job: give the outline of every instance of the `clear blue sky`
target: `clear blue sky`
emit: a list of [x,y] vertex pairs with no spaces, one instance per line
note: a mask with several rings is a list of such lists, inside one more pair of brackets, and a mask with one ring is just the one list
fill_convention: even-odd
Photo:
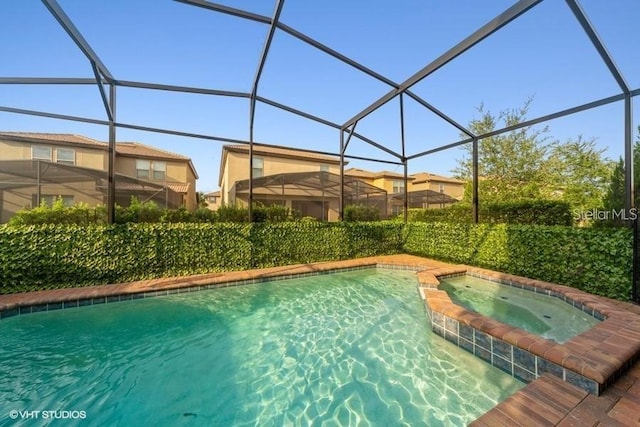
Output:
[[[518,107],[533,96],[529,119],[618,93],[619,89],[563,0],[547,0],[414,87],[415,92],[463,125],[478,115],[476,109],[482,102],[492,112]],[[123,0],[95,1],[58,0],[116,79],[249,92],[268,26],[170,1],[148,0]],[[511,5],[509,0],[473,1],[468,0],[324,1],[286,0],[281,21],[395,81],[404,80]],[[341,124],[388,91],[389,87],[286,34],[277,31],[260,84],[258,94]],[[3,24],[0,28],[0,77],[93,77],[89,62],[39,1],[4,0],[0,5]],[[123,88],[117,90],[117,121],[239,139],[248,139],[248,100]],[[640,87],[639,42],[640,2],[633,0],[580,0],[633,90]],[[96,87],[0,85],[0,105],[95,118],[107,119]],[[339,152],[339,131],[258,103],[254,137],[257,142]],[[548,123],[552,137],[561,141],[581,135],[596,138],[608,157],[616,159],[623,153],[622,102]],[[191,156],[199,174],[198,190],[216,190],[222,143],[118,129],[118,141],[137,141]],[[461,139],[458,131],[413,102],[405,99],[407,154],[416,153]],[[1,131],[70,132],[107,141],[109,131],[104,127],[0,112]],[[395,150],[400,150],[399,105],[396,99],[358,124],[357,131]],[[426,171],[448,175],[463,152],[455,149],[410,162],[410,172]],[[271,16],[275,7],[272,0],[218,1],[224,4]],[[387,159],[391,156],[355,139],[347,154]],[[350,161],[350,166],[401,171],[390,165]],[[635,129],[640,121],[640,100],[634,100]]]

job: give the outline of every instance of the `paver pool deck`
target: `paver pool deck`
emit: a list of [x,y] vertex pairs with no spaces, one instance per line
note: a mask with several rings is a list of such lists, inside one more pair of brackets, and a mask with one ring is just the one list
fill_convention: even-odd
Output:
[[[243,284],[278,278],[336,270],[372,266],[394,266],[415,269],[429,313],[438,313],[499,339],[551,361],[557,366],[576,372],[599,383],[598,392],[594,394],[550,374],[543,374],[472,423],[475,426],[598,426],[640,426],[640,306],[593,295],[565,286],[459,265],[455,265],[410,255],[391,255],[343,261],[276,267],[265,269],[158,279],[88,287],[40,291],[18,294],[0,295],[0,318],[40,311],[66,308]],[[445,293],[437,289],[438,277],[464,273],[486,276],[499,280],[512,281],[553,294],[561,294],[573,302],[602,314],[605,319],[595,327],[563,344],[541,338],[515,328],[497,322],[453,304]]]

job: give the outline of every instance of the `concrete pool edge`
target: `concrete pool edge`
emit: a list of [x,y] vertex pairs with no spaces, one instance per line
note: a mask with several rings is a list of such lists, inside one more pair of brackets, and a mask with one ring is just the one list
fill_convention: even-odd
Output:
[[[459,265],[419,272],[418,277],[433,330],[437,334],[497,367],[526,382],[530,382],[548,372],[595,395],[599,395],[637,360],[640,353],[640,314],[621,310],[621,303],[564,286],[474,267]],[[555,342],[507,325],[454,304],[446,293],[438,289],[439,278],[465,274],[483,278],[556,297],[602,320],[598,325],[562,344]]]

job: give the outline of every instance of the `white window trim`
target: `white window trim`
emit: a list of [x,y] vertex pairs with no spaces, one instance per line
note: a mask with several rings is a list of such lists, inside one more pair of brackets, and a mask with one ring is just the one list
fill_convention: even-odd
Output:
[[[75,165],[76,163],[76,150],[72,148],[60,147],[56,147],[56,163],[68,164]],[[72,153],[72,159],[70,160],[63,159],[62,161],[60,160],[59,155],[60,150],[66,150]]]
[[[53,151],[52,147],[48,146],[38,145],[32,145],[31,148],[31,159],[34,160],[41,160],[52,161],[53,155]],[[42,157],[35,157],[35,149],[37,148],[41,148],[48,149],[49,151],[49,156],[48,158]]]

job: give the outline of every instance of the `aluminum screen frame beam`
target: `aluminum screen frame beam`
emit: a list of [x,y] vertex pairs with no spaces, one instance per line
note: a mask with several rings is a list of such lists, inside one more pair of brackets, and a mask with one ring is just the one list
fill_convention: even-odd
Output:
[[582,27],[584,31],[597,51],[624,94],[630,94],[630,88],[621,71],[614,61],[612,56],[609,52],[601,39],[598,35],[592,23],[591,23],[583,9],[576,0],[565,0],[565,1]]
[[[549,121],[569,115],[595,108],[615,102],[618,102],[625,99],[625,94],[618,94],[574,107],[526,121],[510,126],[476,136],[479,140],[504,133],[545,122]],[[459,141],[414,154],[408,157],[410,160],[452,148],[472,142],[474,138],[468,138]],[[633,92],[640,93],[640,89]]]
[[108,224],[115,224],[116,188],[116,131],[115,120],[116,98],[116,87],[112,82],[110,85],[109,98],[107,108],[110,113],[108,130],[109,128],[108,153],[108,176],[107,191],[108,195],[107,212],[107,216]]
[[248,205],[249,222],[253,222],[253,217],[252,213],[253,207],[253,152],[254,130],[255,113],[257,92],[260,80],[276,29],[276,25],[279,19],[284,4],[284,0],[277,0],[274,15],[271,21],[269,31],[263,47],[253,82],[250,97],[249,128],[249,188]]
[[[104,88],[101,77],[100,77],[98,69],[95,63],[92,62],[91,64],[96,80],[99,91],[109,122],[114,122],[114,115],[112,111],[112,106],[110,100],[107,99],[107,95]],[[113,87],[112,83],[109,87]]]
[[[278,21],[276,24],[276,28],[342,62],[387,85],[396,89],[400,89],[400,84],[388,78],[322,43],[282,22]],[[268,16],[261,15],[203,0],[173,0],[181,3],[201,7],[209,10],[234,16],[265,24],[271,24],[271,20]],[[417,102],[468,136],[473,137],[473,133],[462,125],[436,108],[432,105],[411,91],[407,90],[406,93]]]
[[453,60],[480,42],[528,11],[535,6],[542,2],[542,0],[519,0],[518,2],[503,12],[449,50],[414,74],[403,82],[398,89],[394,89],[383,96],[350,119],[343,124],[345,128],[349,126],[354,122],[360,120],[379,108],[401,93],[404,93],[414,85]]
[[[169,129],[145,126],[116,121],[114,124],[116,128],[121,128],[146,132],[163,134],[204,140],[241,145],[249,145],[249,141],[245,140],[195,133],[173,130]],[[105,120],[88,118],[84,117],[58,114],[39,111],[0,106],[0,112],[49,118],[53,119],[85,123],[104,126],[109,126],[110,122]],[[343,156],[348,159],[361,160],[396,165],[401,165],[401,163],[393,161],[352,155]],[[295,150],[316,154],[339,157],[340,153],[300,148]],[[254,142],[254,146],[261,147],[285,149],[291,149],[291,147],[282,146],[273,144]]]
[[576,0],[565,0],[571,10],[600,56],[619,86],[625,96],[625,111],[624,115],[625,123],[625,137],[624,141],[625,153],[625,208],[629,211],[634,208],[634,194],[635,196],[633,177],[634,177],[632,121],[633,121],[632,112],[631,90],[620,69],[616,64],[612,56],[599,36],[583,9]]
[[114,82],[117,86],[124,87],[155,90],[175,92],[199,94],[227,97],[233,97],[249,99],[251,95],[245,92],[231,91],[184,86],[152,83],[135,81],[123,80],[115,80]]
[[37,77],[0,77],[0,84],[32,85],[95,85],[98,81],[94,78],[59,78]]
[[400,94],[399,99],[400,128],[401,150],[402,155],[401,159],[403,164],[403,180],[404,184],[403,191],[403,222],[406,224],[408,220],[408,160],[406,156],[405,141],[405,130],[404,107],[404,94]]
[[57,2],[56,0],[41,0],[45,6],[71,38],[91,63],[94,63],[102,75],[110,82],[114,80],[112,75],[106,66],[84,38],[81,33]]
[[225,14],[266,24],[272,24],[272,19],[266,16],[231,7],[203,0],[173,0],[177,2],[198,7]]

